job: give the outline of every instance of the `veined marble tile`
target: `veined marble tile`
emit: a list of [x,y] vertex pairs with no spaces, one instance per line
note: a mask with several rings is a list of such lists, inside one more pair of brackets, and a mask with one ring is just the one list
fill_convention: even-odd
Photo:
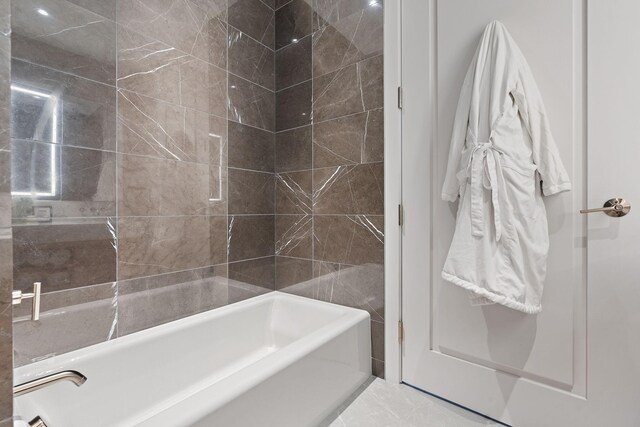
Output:
[[271,90],[275,90],[275,67],[274,63],[275,57],[273,50],[231,26],[229,30],[228,39],[229,72],[237,75]]
[[314,169],[313,174],[314,189],[313,196],[313,213],[318,214],[357,214],[384,215],[384,169],[383,162],[349,166],[342,166],[331,168]]
[[229,2],[228,17],[229,24],[249,35],[272,49],[274,46],[274,25],[275,15],[273,9],[262,2],[257,0],[233,0]]
[[275,253],[279,256],[287,256],[301,258],[312,258],[312,215],[277,215],[275,224],[276,232]]
[[405,385],[391,384],[378,378],[362,386],[345,404],[323,422],[320,426],[339,427],[462,427],[495,426],[499,425],[491,420],[414,389]]
[[274,210],[274,195],[275,187],[274,174],[270,173],[259,172],[230,168],[229,171],[228,195],[229,199],[229,214],[273,214]]
[[293,0],[277,10],[275,16],[276,33],[275,40],[275,46],[276,50],[284,47],[292,43],[295,43],[312,32],[312,6],[310,0]]
[[276,127],[276,118],[275,95],[273,91],[264,88],[249,81],[233,75],[229,75],[228,108],[228,118],[233,121],[266,130],[275,131]]
[[275,220],[274,215],[229,215],[228,220],[228,246],[229,262],[265,257],[274,255],[274,250],[275,244],[274,240]]
[[312,169],[312,125],[276,133],[276,138],[275,161],[276,172],[281,172],[307,170]]
[[312,214],[312,171],[302,171],[300,172],[289,172],[276,174],[276,214]]
[[314,259],[317,260],[352,265],[371,263],[384,264],[384,218],[380,216],[356,215],[314,215]]

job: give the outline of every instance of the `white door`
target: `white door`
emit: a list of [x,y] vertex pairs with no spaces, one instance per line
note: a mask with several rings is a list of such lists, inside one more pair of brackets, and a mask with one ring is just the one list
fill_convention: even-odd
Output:
[[[406,336],[402,350],[402,381],[514,426],[640,426],[640,165],[640,0],[407,0],[402,2],[402,80],[404,99],[402,114],[403,203],[405,212],[402,249],[402,314]],[[544,99],[562,159],[573,180],[573,192],[546,198],[550,237],[550,251],[542,314],[529,316],[497,305],[471,306],[465,291],[439,278],[453,232],[456,206],[440,201],[439,196],[445,170],[452,122],[461,84],[484,26],[495,18],[505,24],[527,58]],[[579,209],[601,207],[606,200],[620,195],[636,205],[628,215],[617,219],[601,213],[581,215]]]

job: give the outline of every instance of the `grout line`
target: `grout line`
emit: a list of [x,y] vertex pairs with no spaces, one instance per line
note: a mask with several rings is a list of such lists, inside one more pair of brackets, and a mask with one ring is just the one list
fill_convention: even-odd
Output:
[[228,71],[228,74],[238,78],[252,84],[272,93],[274,94],[277,92],[273,89],[271,89],[262,85],[230,71]]
[[[116,88],[117,79],[117,70],[115,74],[116,78],[113,84],[103,82],[83,76],[72,73],[71,72],[54,68],[27,60],[19,57],[19,56],[14,57],[12,56],[11,60],[15,60],[37,67],[46,69],[54,72],[84,80],[104,86],[111,88]],[[116,71],[117,69],[117,55],[116,58],[115,63]]]
[[228,264],[237,264],[243,262],[259,260],[262,260],[270,258],[275,258],[275,255],[265,255],[267,256],[263,256],[252,258],[250,258],[233,261],[229,261]]
[[264,171],[252,169],[236,167],[234,166],[228,166],[228,169],[230,169],[242,171],[251,172],[264,174],[275,175],[276,173],[277,172],[269,171]]
[[[246,36],[250,39],[268,49],[273,53],[275,53],[275,49],[267,45],[263,42],[250,35],[237,27],[231,24],[227,23],[227,25],[237,31]],[[227,41],[229,40],[229,36],[227,34]]]

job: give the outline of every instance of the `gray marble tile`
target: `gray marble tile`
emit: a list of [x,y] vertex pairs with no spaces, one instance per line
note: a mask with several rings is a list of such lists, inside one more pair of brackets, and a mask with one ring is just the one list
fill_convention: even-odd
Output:
[[160,216],[183,215],[204,215],[209,213],[209,165],[166,159],[162,159],[130,155],[119,155],[118,182],[118,216]]
[[384,322],[384,268],[382,264],[365,264],[356,266],[314,261],[313,269],[313,279],[304,281],[292,281],[288,286],[278,287],[281,291],[319,300],[361,309],[368,311],[373,321]]
[[[115,85],[116,55],[116,25],[114,21],[68,1],[50,0],[21,0],[12,2],[12,56],[34,63],[112,85]],[[47,12],[46,16],[36,11],[43,10]]]
[[274,210],[274,195],[275,187],[274,174],[268,173],[229,168],[229,181],[228,185],[229,199],[229,214],[273,214]]
[[229,72],[237,75],[271,90],[275,90],[275,67],[274,63],[275,57],[273,50],[236,29],[231,27],[228,34],[229,58]]
[[162,42],[185,53],[192,55],[221,67],[225,66],[226,20],[226,9],[223,1],[195,3],[189,0],[118,0],[118,23],[151,38]]
[[277,256],[286,256],[300,258],[312,258],[312,228],[313,224],[311,215],[277,215],[275,223],[275,233],[276,237],[275,246],[275,252]]
[[371,324],[371,333],[372,337],[371,344],[372,349],[371,352],[372,358],[379,361],[385,361],[384,346],[384,322],[380,322],[372,319]]
[[293,285],[311,280],[313,276],[313,261],[307,259],[293,258],[281,256],[276,256],[276,263],[275,275],[276,279],[276,289],[278,290],[286,288]]
[[34,140],[111,151],[115,150],[116,134],[115,130],[116,110],[116,88],[18,60],[12,60],[12,105],[11,134],[13,138]]
[[383,229],[384,221],[382,216],[351,215],[315,215],[314,220],[314,259],[344,264],[357,265],[370,263],[383,264],[384,260],[384,234]]
[[378,378],[371,382],[366,383],[333,414],[320,424],[321,426],[338,427],[456,427],[498,426],[498,424],[490,420],[405,385],[388,383]]
[[274,150],[275,136],[273,132],[267,131],[249,126],[244,125],[231,121],[228,122],[229,144],[229,166],[237,168],[259,171],[270,172],[274,172]]
[[275,15],[273,9],[262,2],[257,0],[235,0],[230,2],[228,12],[228,22],[231,25],[267,46],[273,49],[274,43],[274,20]]
[[[240,294],[243,292],[237,292],[248,289],[252,294],[261,293],[275,289],[274,263],[275,261],[272,255],[267,257],[230,263],[229,266],[229,278],[240,283],[253,286],[247,288],[243,287],[235,293]],[[237,295],[234,298],[235,302],[239,300]]]
[[228,260],[228,249],[227,245],[228,239],[227,232],[228,234],[228,224],[226,215],[221,215],[217,216],[212,216],[209,218],[210,246],[210,263],[213,265],[217,265],[226,264]]
[[[202,267],[210,265],[210,251],[209,218],[205,216],[180,216],[176,217],[132,217],[118,218],[118,279],[122,280]],[[188,240],[183,237],[190,236]]]
[[277,51],[275,55],[276,65],[276,89],[280,90],[308,80],[312,78],[312,38],[308,36],[303,38],[296,43],[293,43],[288,46]]
[[[315,77],[334,71],[367,58],[382,54],[383,48],[383,12],[382,1],[374,5],[369,1],[365,2],[359,1],[349,7],[344,1],[333,3],[328,10],[323,10],[316,12],[320,18],[316,17],[313,21],[320,22],[319,28],[313,34],[313,71]],[[326,19],[321,18],[327,14]]]
[[276,130],[282,131],[311,124],[312,84],[311,80],[303,83],[281,90],[276,93]]
[[118,283],[118,335],[122,336],[229,304],[226,265],[213,267],[147,278],[126,280]]
[[228,221],[228,257],[230,262],[266,257],[274,255],[274,248],[275,220],[274,215],[230,215]]
[[315,169],[330,166],[349,165],[362,163],[381,162],[384,158],[384,118],[383,109],[346,116],[336,119],[314,124],[313,135],[313,160]]
[[315,123],[331,119],[375,109],[383,108],[383,56],[376,56],[322,76],[314,78],[313,87],[313,115]]
[[228,115],[229,119],[236,122],[271,131],[275,131],[275,94],[271,91],[234,75],[229,75],[229,99],[228,104],[229,108]]
[[310,0],[293,0],[282,7],[276,10],[275,17],[275,48],[277,50],[297,41],[312,33],[312,8]]
[[116,11],[117,1],[92,0],[66,0],[81,7],[114,21],[116,20]]
[[43,294],[41,304],[41,316],[39,321],[34,322],[30,320],[29,306],[20,306],[14,315],[15,338],[14,343],[15,365],[20,366],[60,354],[65,353],[115,338],[117,334],[116,308],[117,288],[114,282],[99,285]]
[[13,160],[12,158],[13,215],[14,219],[34,220],[35,209],[42,206],[51,207],[50,216],[54,218],[75,217],[105,217],[115,215],[116,198],[115,193],[116,160],[115,153],[20,140],[13,140],[12,146]]
[[312,168],[312,126],[303,127],[276,133],[275,161],[275,168],[276,172],[281,172],[307,170]]
[[384,163],[372,163],[367,164],[329,168],[314,169],[313,176],[314,189],[313,194],[313,212],[317,214],[359,214],[384,215]]
[[50,292],[114,281],[116,273],[115,224],[112,219],[98,218],[83,219],[77,218],[70,220],[63,219],[49,223],[14,223],[13,228],[14,276],[14,288],[26,291],[32,288],[33,282],[42,281],[42,292]]
[[[12,280],[12,253],[11,230],[3,227],[0,231],[0,419],[10,417],[12,413],[12,388],[13,384],[12,377],[12,360],[13,356],[12,325],[12,306],[11,302]],[[0,215],[5,216],[10,216],[10,211],[7,209],[0,209]]]
[[216,118],[203,112],[160,101],[128,91],[120,90],[118,94],[118,102],[117,129],[119,140],[119,151],[125,153],[204,163],[208,163],[208,157],[212,137],[208,134],[216,134],[217,130],[213,123]]
[[163,43],[120,26],[118,26],[118,87],[177,105],[195,109],[210,114],[226,118],[227,76],[225,70]]
[[276,214],[312,214],[312,171],[302,171],[300,172],[294,172],[280,173],[276,175]]

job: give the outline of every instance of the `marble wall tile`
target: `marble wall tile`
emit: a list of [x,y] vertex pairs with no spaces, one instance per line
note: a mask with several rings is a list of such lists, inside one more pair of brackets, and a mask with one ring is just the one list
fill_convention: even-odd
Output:
[[384,269],[382,264],[367,264],[356,266],[315,261],[313,265],[313,279],[304,281],[292,281],[290,285],[279,287],[281,291],[320,300],[365,310],[369,312],[373,321],[384,322]]
[[275,0],[275,9],[278,9],[290,2],[292,0]]
[[209,310],[223,306],[228,304],[227,265],[221,265],[203,269],[146,278],[126,280],[118,283],[118,333],[122,336]]
[[383,56],[378,56],[357,63],[320,77],[315,77],[313,84],[313,111],[314,123],[383,107]]
[[257,172],[239,169],[229,168],[229,214],[273,214],[274,210],[274,194],[275,188],[274,175],[270,173]]
[[309,281],[313,278],[313,261],[309,259],[292,258],[281,256],[276,256],[276,263],[275,275],[276,279],[276,290],[281,290],[293,285]]
[[228,103],[229,107],[228,116],[230,120],[271,131],[275,131],[275,94],[271,91],[234,75],[229,75],[229,99]]
[[210,264],[215,265],[219,265],[226,264],[228,260],[228,245],[227,247],[228,238],[227,234],[228,230],[228,224],[226,215],[222,215],[218,216],[211,216],[209,219],[210,245]]
[[306,36],[299,41],[277,51],[275,55],[276,67],[276,89],[280,90],[308,80],[312,78],[312,40],[311,36]]
[[382,216],[352,215],[348,216],[342,215],[314,215],[314,259],[342,264],[357,265],[369,263],[384,264],[384,234],[383,229],[384,221]]
[[209,200],[209,180],[210,176],[209,165],[165,159],[161,159],[132,155],[119,155],[118,184],[118,216],[161,216],[184,215],[201,215],[208,214]]
[[180,69],[180,91],[181,105],[221,117],[226,117],[227,107],[227,74],[225,70],[211,65],[201,60],[193,57],[183,59]]
[[276,214],[311,214],[313,209],[312,204],[312,171],[301,171],[295,172],[280,173],[276,175]]
[[312,84],[311,80],[280,91],[276,92],[276,127],[278,131],[286,130],[311,124]]
[[226,117],[227,76],[226,71],[191,55],[187,54],[168,45],[119,26],[118,31],[118,87],[177,105],[195,109],[211,115]]
[[274,239],[275,221],[274,215],[230,215],[228,221],[228,253],[229,262],[265,257],[274,255],[274,251],[275,243]]
[[210,265],[209,217],[204,216],[183,216],[179,217],[132,217],[118,218],[118,279],[122,280],[202,267]]
[[260,1],[252,0],[233,0],[229,2],[228,17],[229,24],[269,47],[273,49],[274,45],[274,22],[275,16],[272,8]]
[[118,90],[118,97],[117,132],[119,146],[118,151],[125,153],[204,163],[209,163],[209,152],[220,148],[216,135],[220,135],[226,126],[220,125],[218,118],[201,111],[189,109],[124,90]]
[[271,90],[275,88],[274,80],[275,76],[274,54],[273,50],[231,26],[228,33],[229,59],[229,72],[237,75]]
[[278,256],[285,256],[310,259],[312,256],[312,230],[313,224],[311,215],[276,215],[275,232],[276,237],[275,246],[275,254]]
[[15,330],[14,349],[16,367],[106,341],[117,337],[118,330],[117,319],[117,287],[115,282],[66,290],[43,294],[41,301],[41,316],[39,321],[35,322],[30,321],[30,305],[17,305],[14,314],[14,326]]
[[51,207],[51,216],[55,218],[68,217],[103,217],[115,215],[116,198],[115,191],[116,162],[115,153],[20,140],[13,140],[12,147],[13,156],[12,163],[12,184],[14,193],[18,191],[25,193],[20,195],[13,194],[13,219],[34,219],[34,207],[43,206]]
[[189,0],[118,0],[118,23],[132,29],[153,39],[161,41],[181,51],[195,56],[218,66],[224,67],[224,45],[226,37],[226,26],[224,22],[226,15],[223,2],[201,2],[195,3]]
[[[314,76],[317,77],[370,57],[382,54],[383,48],[383,8],[381,4],[373,6],[368,2],[355,2],[352,8],[344,8],[346,2],[339,2],[329,9],[329,15],[314,33],[313,38],[313,68]],[[340,14],[339,9],[343,9]]]
[[[70,2],[54,0],[21,0],[12,2],[12,56],[26,61],[112,85],[115,85],[116,41],[116,25],[113,21]],[[47,16],[37,13],[38,9],[47,10]]]
[[129,90],[158,99],[170,102],[176,105],[180,105],[180,67],[183,60],[189,57],[187,54],[161,42],[137,33],[119,25],[118,30],[118,68],[117,81],[118,87]]
[[291,130],[276,133],[275,162],[275,168],[276,172],[282,172],[304,170],[312,169],[312,126],[299,127]]
[[276,8],[276,4],[277,0],[261,0],[264,4],[268,5],[270,8],[274,9]]
[[376,162],[383,162],[384,152],[384,117],[383,110],[379,109],[343,117],[315,124],[313,131],[313,160],[315,168]]
[[295,42],[310,34],[312,30],[312,7],[309,0],[293,0],[277,10],[275,14],[275,46],[276,50]]
[[372,348],[372,358],[381,361],[385,361],[384,354],[384,322],[382,322],[371,320]]
[[115,225],[113,220],[108,218],[82,219],[77,218],[60,222],[14,224],[13,233],[14,288],[26,291],[32,288],[33,282],[41,281],[43,293],[86,286],[114,281],[116,273]]
[[[12,375],[13,343],[11,290],[12,292],[12,253],[11,228],[1,228],[0,231],[0,421],[12,416],[12,400],[13,396],[12,389],[13,384]],[[0,209],[0,215],[6,217],[10,217],[10,210],[6,209]]]
[[214,116],[210,116],[210,126],[208,134],[209,146],[209,169],[210,173],[209,184],[209,213],[213,215],[226,215],[228,204],[228,171],[227,167],[228,159],[227,120]]
[[315,214],[361,214],[384,215],[384,163],[373,163],[351,166],[342,166],[330,168],[315,169],[313,177],[314,186],[313,199],[313,208]]
[[[116,107],[116,88],[18,60],[12,60],[12,105],[11,134],[14,138],[35,140],[111,151],[115,150],[116,134],[115,129]],[[34,91],[38,93],[39,99],[31,93],[24,91]]]
[[[229,278],[237,282],[250,285],[261,288],[265,290],[275,290],[275,273],[274,264],[275,260],[273,256],[261,258],[244,261],[229,263]],[[235,300],[238,300],[236,296]]]
[[114,21],[116,20],[116,10],[117,2],[112,1],[96,0],[66,0],[69,2],[77,5],[83,8],[91,11],[97,14]]
[[229,138],[229,166],[237,168],[259,171],[270,172],[274,172],[274,162],[275,148],[274,150],[275,137],[272,132],[244,125],[229,120],[228,126]]

